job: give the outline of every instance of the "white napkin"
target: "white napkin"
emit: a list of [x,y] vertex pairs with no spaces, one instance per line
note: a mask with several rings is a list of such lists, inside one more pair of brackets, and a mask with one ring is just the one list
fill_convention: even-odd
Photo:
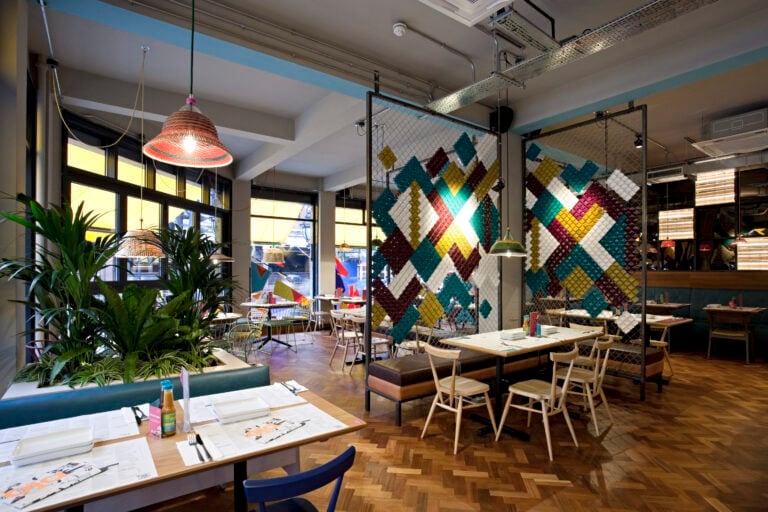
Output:
[[309,390],[309,389],[297,382],[298,381],[292,380],[287,380],[289,381],[285,381],[285,383],[298,393]]
[[[183,460],[185,466],[191,466],[203,463],[198,457],[197,451],[195,446],[191,445],[186,441],[178,441],[176,444],[178,450]],[[202,451],[202,448],[199,449]]]

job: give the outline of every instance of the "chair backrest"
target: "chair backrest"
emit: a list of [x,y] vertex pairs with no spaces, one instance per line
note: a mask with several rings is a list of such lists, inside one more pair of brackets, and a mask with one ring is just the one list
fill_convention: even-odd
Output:
[[550,396],[547,405],[551,411],[559,410],[563,407],[567,393],[564,392],[560,394],[558,400],[558,387],[557,383],[558,379],[557,371],[559,365],[563,365],[568,364],[568,370],[562,384],[561,390],[567,390],[569,385],[574,361],[578,355],[578,347],[574,346],[572,350],[568,352],[550,352],[550,358],[553,362],[552,375],[552,379],[550,389]]
[[437,394],[441,403],[444,401],[440,389],[440,379],[435,362],[435,358],[447,359],[452,361],[450,392],[448,400],[451,405],[454,397],[455,384],[457,373],[457,364],[461,354],[461,349],[446,349],[426,344],[424,347],[429,359]]
[[615,341],[611,338],[596,340],[593,346],[595,353],[595,358],[594,373],[595,371],[594,382],[595,382],[593,392],[597,392],[599,391],[606,372],[611,348],[614,342]]
[[265,502],[277,501],[296,497],[324,486],[335,480],[335,485],[326,511],[331,512],[335,510],[344,474],[353,466],[356,451],[354,446],[350,446],[341,454],[332,460],[322,465],[307,471],[296,474],[281,477],[265,479],[244,480],[244,487],[246,498],[249,503],[258,503],[260,512],[266,512]]

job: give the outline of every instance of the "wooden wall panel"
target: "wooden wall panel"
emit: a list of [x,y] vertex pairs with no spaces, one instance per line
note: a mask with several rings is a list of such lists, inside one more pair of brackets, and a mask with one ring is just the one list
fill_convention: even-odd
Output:
[[666,272],[647,272],[647,287],[670,288],[713,289],[756,290],[768,290],[768,272],[764,271],[705,272],[683,272],[670,271]]

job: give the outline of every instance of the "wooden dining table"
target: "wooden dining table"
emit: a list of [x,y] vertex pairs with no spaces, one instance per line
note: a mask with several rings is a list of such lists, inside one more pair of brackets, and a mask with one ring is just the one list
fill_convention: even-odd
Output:
[[[533,352],[545,351],[560,346],[576,343],[583,340],[592,339],[602,334],[602,330],[598,326],[592,331],[579,330],[563,327],[555,327],[554,332],[540,336],[527,336],[517,339],[511,339],[513,333],[522,333],[522,329],[495,331],[442,339],[441,343],[455,347],[473,350],[494,355],[496,360],[496,368],[494,388],[494,414],[497,420],[501,417],[503,401],[502,402],[504,365],[506,358]],[[509,433],[519,438],[527,439],[529,434],[506,427]]]
[[[300,413],[324,421],[332,420],[322,428],[308,429],[304,435],[300,429],[274,443],[256,443],[243,436],[237,449],[219,451],[208,441],[204,441],[218,456],[187,466],[176,443],[186,443],[187,436],[182,431],[183,401],[177,401],[177,435],[159,439],[149,435],[147,421],[142,423],[137,434],[116,440],[96,442],[93,450],[120,442],[139,442],[143,447],[142,452],[147,454],[142,467],[155,470],[138,480],[125,483],[117,481],[112,487],[94,486],[95,491],[89,492],[86,483],[80,483],[66,489],[67,493],[56,493],[22,509],[31,512],[62,510],[92,510],[97,511],[126,510],[165,500],[193,490],[195,486],[215,485],[205,483],[232,480],[235,486],[235,512],[245,512],[248,508],[243,488],[243,481],[248,478],[249,471],[254,473],[281,466],[288,462],[298,472],[298,447],[359,430],[366,426],[365,421],[350,414],[310,391],[305,391],[295,396],[302,402],[269,410],[271,415],[296,415],[299,407],[304,407]],[[0,461],[0,478],[7,482],[16,482],[15,475],[21,476],[27,473],[25,467],[13,468]],[[192,424],[199,431],[211,426],[216,427],[217,421],[208,421]],[[89,461],[89,455],[85,453],[65,459]],[[0,503],[0,512],[19,510],[10,505]],[[107,473],[94,475],[91,479],[107,478]],[[131,464],[128,459],[117,464]],[[278,383],[272,385],[279,390]]]

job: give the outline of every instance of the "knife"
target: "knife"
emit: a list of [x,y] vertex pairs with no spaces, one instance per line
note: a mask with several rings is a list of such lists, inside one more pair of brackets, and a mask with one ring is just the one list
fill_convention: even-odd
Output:
[[212,461],[214,459],[213,458],[210,453],[207,449],[201,437],[198,433],[195,433],[195,435],[197,442],[203,449],[208,460]]

